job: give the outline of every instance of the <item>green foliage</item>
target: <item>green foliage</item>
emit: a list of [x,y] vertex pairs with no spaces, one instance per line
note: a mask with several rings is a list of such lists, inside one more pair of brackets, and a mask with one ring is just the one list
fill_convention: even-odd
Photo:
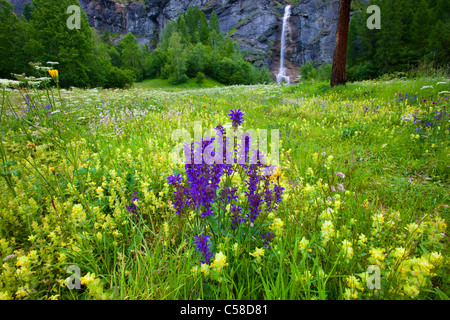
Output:
[[32,2],[36,9],[32,13],[32,18],[29,23],[31,27],[30,32],[30,38],[34,40],[33,44],[40,44],[31,51],[38,56],[38,61],[44,63],[47,61],[58,61],[60,70],[60,84],[64,87],[72,86],[83,87],[100,84],[90,80],[96,78],[94,46],[93,32],[89,25],[87,15],[81,11],[81,28],[70,30],[67,26],[67,20],[70,16],[65,12],[70,5],[79,5],[78,1],[70,0],[65,0],[61,1],[57,0],[36,0]]
[[308,61],[300,67],[301,78],[304,80],[310,80],[315,78],[317,73],[317,71],[314,67],[312,62],[310,61]]
[[198,72],[203,72],[209,62],[209,54],[206,46],[201,43],[197,43],[191,50],[187,49],[186,56],[187,70],[186,72],[189,77],[195,77]]
[[138,81],[142,80],[142,73],[141,58],[139,54],[139,46],[137,40],[132,33],[128,33],[122,40],[121,62],[122,69],[132,70]]
[[20,73],[25,70],[27,61],[24,61],[23,57],[22,49],[25,44],[25,36],[26,28],[25,23],[18,19],[16,15],[12,12],[13,6],[5,0],[0,0],[0,78],[10,78],[12,73]]
[[217,15],[215,11],[213,11],[210,18],[209,25],[211,31],[215,31],[219,33],[220,33],[220,26]]
[[144,63],[144,74],[145,78],[156,78],[161,76],[162,70],[162,66],[164,66],[166,62],[167,57],[167,53],[162,50],[161,48],[158,48],[154,50],[145,58]]
[[116,67],[112,67],[109,71],[105,85],[106,88],[124,88],[129,87],[136,81],[135,74],[132,70],[127,69],[123,70]]
[[202,72],[198,72],[196,78],[196,82],[199,84],[203,84],[203,83],[205,79],[205,74]]
[[28,62],[40,62],[43,66],[48,61],[58,61],[59,84],[62,88],[73,87],[123,87],[144,79],[162,77],[174,84],[180,84],[187,81],[189,77],[195,78],[199,72],[227,84],[248,84],[268,82],[272,81],[270,74],[266,69],[259,70],[244,60],[238,46],[231,39],[227,39],[220,32],[219,21],[215,12],[211,13],[209,23],[204,13],[197,7],[189,7],[186,13],[181,14],[178,18],[167,23],[160,36],[160,43],[151,53],[147,45],[140,45],[132,32],[125,35],[113,34],[107,30],[100,35],[89,26],[87,15],[81,10],[81,28],[72,30],[67,27],[67,19],[71,16],[66,11],[70,5],[79,5],[77,0],[36,0],[26,6],[21,20],[12,13],[12,5],[5,0],[0,0],[0,40],[2,44],[0,48],[0,77],[11,78],[13,74],[25,74],[37,76],[36,71],[29,66]]
[[320,65],[316,68],[313,63],[314,62],[308,61],[300,67],[300,69],[301,79],[307,81],[309,80],[326,81],[330,80],[331,76],[332,64],[330,63],[324,63]]
[[181,41],[181,34],[175,31],[170,38],[167,53],[167,62],[165,68],[169,75],[169,82],[176,84],[185,83],[188,79],[186,72],[187,68],[186,63],[186,58],[183,45]]
[[381,29],[368,30],[366,23],[369,16],[366,12],[366,6],[363,6],[362,11],[355,11],[349,26],[348,57],[348,79],[352,81],[356,80],[373,79],[385,73],[406,72],[418,66],[422,60],[430,60],[434,62],[436,67],[449,65],[450,60],[450,33],[445,31],[450,29],[448,1],[404,0],[371,0],[368,5],[374,4],[379,6],[381,10]]
[[227,39],[220,31],[220,27],[216,12],[211,13],[209,24],[204,13],[197,7],[189,7],[186,13],[180,15],[176,21],[169,21],[160,36],[161,40],[157,48],[150,55],[144,65],[145,75],[152,78],[159,77],[170,80],[172,84],[179,84],[187,81],[188,77],[195,78],[200,72],[222,83],[231,85],[244,84],[269,83],[273,81],[270,72],[267,67],[258,69],[244,59],[238,45],[231,39]]

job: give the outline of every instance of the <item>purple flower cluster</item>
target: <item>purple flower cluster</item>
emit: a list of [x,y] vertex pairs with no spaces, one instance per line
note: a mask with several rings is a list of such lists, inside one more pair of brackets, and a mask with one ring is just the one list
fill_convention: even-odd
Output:
[[194,244],[196,244],[196,249],[203,255],[204,259],[199,261],[203,264],[209,264],[210,259],[212,256],[212,252],[210,252],[209,244],[208,243],[209,237],[207,234],[206,236],[202,233],[200,236],[196,235],[194,237],[195,239]]
[[[265,167],[261,162],[262,155],[258,149],[254,154],[259,161],[249,161],[250,147],[250,136],[246,136],[234,149],[230,151],[228,140],[224,132],[223,127],[219,125],[215,129],[222,134],[218,141],[213,138],[205,138],[200,141],[184,146],[184,154],[186,159],[185,168],[185,175],[175,174],[168,177],[168,183],[174,187],[174,196],[172,204],[178,214],[186,213],[188,208],[199,212],[202,218],[212,217],[217,210],[226,211],[229,204],[230,230],[235,230],[249,220],[251,227],[261,212],[269,212],[278,208],[284,188],[280,187],[271,179],[269,174],[263,174]],[[238,203],[238,188],[231,185],[233,175],[245,176],[245,186],[244,191],[248,201]],[[204,256],[203,264],[208,262],[211,255],[207,242],[208,236],[195,236],[197,248]],[[217,159],[213,151],[210,155],[216,160],[208,164],[202,157],[213,143],[217,143],[215,150],[223,151],[222,155],[223,159]],[[242,124],[243,114],[240,110],[231,110],[230,116],[234,127]],[[232,165],[224,160],[229,153],[235,156]],[[267,234],[265,238],[267,242],[275,236]],[[245,161],[240,161],[239,156],[244,157]]]
[[232,225],[232,229],[237,229],[237,228],[241,223],[245,223],[246,220],[240,215],[242,211],[242,208],[238,205],[233,204],[231,207],[232,219],[231,217]]
[[132,196],[131,198],[131,202],[132,202],[131,206],[129,205],[126,206],[126,210],[129,212],[133,213],[134,217],[135,216],[137,212],[136,211],[136,206],[134,202],[137,201],[138,201],[138,196],[137,198],[138,191],[134,191]]
[[276,236],[275,233],[272,233],[268,232],[268,233],[264,235],[263,233],[261,236],[261,237],[264,241],[264,247],[265,247],[270,250],[271,248],[271,246],[269,246],[270,241]]
[[411,94],[405,94],[399,93],[398,96],[399,99],[396,101],[402,101],[407,100],[411,101],[412,98],[414,100],[412,101],[416,101],[417,97],[417,95],[412,96]]
[[190,146],[190,153],[185,152],[185,155],[190,154],[191,158],[191,163],[185,164],[185,171],[188,178],[184,181],[180,174],[168,177],[168,183],[176,187],[173,205],[177,210],[177,214],[183,213],[185,207],[190,207],[196,210],[200,209],[202,211],[201,216],[204,217],[213,215],[212,205],[216,200],[216,196],[222,175],[228,171],[230,165],[222,164],[213,164],[209,165],[203,161],[195,161],[195,157],[199,154],[195,150],[195,145],[198,144],[202,152],[200,156],[211,143],[215,140],[213,139],[203,139],[200,143],[192,143]]
[[235,128],[239,127],[242,123],[243,121],[243,117],[244,113],[241,110],[241,109],[230,110],[230,113],[227,115],[231,117],[232,122],[232,126]]
[[446,105],[439,110],[436,109],[429,113],[424,115],[419,118],[416,113],[413,116],[414,122],[417,126],[415,127],[415,131],[422,132],[423,130],[421,129],[430,128],[435,128],[439,126],[445,126],[445,124],[448,120],[448,118],[450,115],[449,113],[446,113]]

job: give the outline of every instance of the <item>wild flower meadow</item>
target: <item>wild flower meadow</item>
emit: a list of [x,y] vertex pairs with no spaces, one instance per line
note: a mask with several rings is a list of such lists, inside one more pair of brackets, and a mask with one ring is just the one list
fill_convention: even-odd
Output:
[[[270,85],[238,86],[169,92],[139,88],[125,90],[77,89],[59,89],[56,65],[50,65],[41,79],[22,78],[17,81],[2,81],[0,168],[2,182],[0,186],[0,299],[283,299],[449,299],[449,245],[448,161],[449,143],[449,79],[443,78],[356,82],[331,89],[324,83],[306,82],[291,86]],[[278,129],[280,134],[279,165],[262,164],[271,151],[252,150],[250,139],[237,139],[232,148],[226,129]],[[217,137],[205,136],[184,145],[182,152],[185,162],[180,164],[171,161],[171,151],[177,142],[172,140],[172,132],[183,127],[190,131],[198,120]],[[196,149],[217,159],[231,153],[236,161],[195,161]]]

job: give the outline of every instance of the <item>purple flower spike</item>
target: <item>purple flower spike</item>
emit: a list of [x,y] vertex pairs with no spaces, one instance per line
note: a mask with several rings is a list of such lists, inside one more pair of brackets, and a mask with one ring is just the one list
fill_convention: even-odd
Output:
[[171,185],[176,185],[176,184],[181,182],[184,179],[181,176],[181,174],[177,174],[176,176],[174,175],[169,176],[167,179],[168,179],[168,183]]
[[230,110],[230,112],[228,115],[232,121],[232,124],[234,128],[236,128],[241,125],[243,121],[243,117],[244,113],[241,110],[241,109]]
[[238,205],[233,204],[231,208],[232,218],[231,217],[232,225],[232,229],[237,229],[238,225],[242,224],[240,223],[245,223],[245,219],[239,214],[242,212],[242,208]]
[[275,233],[269,233],[269,232],[265,235],[261,235],[261,237],[264,241],[264,247],[265,247],[270,250],[271,248],[271,246],[269,244],[270,241],[276,236]]
[[208,241],[209,237],[208,235],[204,236],[203,232],[200,236],[195,235],[195,240],[194,244],[198,245],[196,247],[199,251],[199,252],[203,254],[204,258],[204,260],[200,260],[201,264],[209,264],[209,261],[212,256],[212,254],[209,250],[209,246]]

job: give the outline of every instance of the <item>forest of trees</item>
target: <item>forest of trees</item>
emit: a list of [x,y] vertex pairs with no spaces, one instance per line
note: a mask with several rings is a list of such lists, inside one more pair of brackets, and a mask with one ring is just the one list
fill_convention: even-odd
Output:
[[177,19],[168,22],[162,33],[158,47],[145,59],[143,69],[147,78],[157,77],[168,78],[173,84],[184,83],[188,78],[197,77],[200,81],[205,75],[225,84],[252,84],[268,82],[272,82],[272,75],[267,67],[258,69],[244,59],[241,51],[236,43],[226,37],[221,33],[218,19],[216,13],[212,12],[209,23],[203,12],[196,7],[189,7],[186,13],[181,14]]
[[366,22],[369,15],[365,10],[355,10],[349,26],[347,61],[347,77],[350,81],[376,78],[386,73],[405,72],[417,67],[422,62],[433,63],[435,67],[447,66],[450,61],[450,1],[446,0],[371,0],[368,5],[374,4],[379,6],[381,10],[381,29],[367,29]]
[[[22,15],[18,17],[14,14],[12,5],[5,0],[0,0],[0,78],[13,78],[12,74],[22,74],[42,76],[28,63],[54,61],[59,62],[61,87],[125,87],[136,81],[152,78],[165,78],[175,85],[196,77],[199,83],[207,76],[225,84],[251,84],[272,82],[272,75],[267,67],[259,69],[245,60],[237,44],[221,32],[216,13],[212,12],[208,22],[204,13],[196,7],[191,7],[175,20],[169,21],[160,35],[157,47],[151,52],[147,45],[139,45],[135,36],[129,33],[118,42],[119,35],[107,32],[100,34],[89,26],[87,15],[81,10],[81,28],[72,30],[67,27],[68,14],[66,10],[71,5],[79,5],[78,0],[33,0],[32,5],[27,4]],[[418,66],[421,61],[433,62],[435,66],[448,66],[450,58],[450,2],[446,0],[372,0],[366,5],[375,4],[381,8],[381,29],[368,29],[366,23],[368,16],[364,8],[354,11],[349,26],[347,53],[347,79],[351,81],[376,78],[386,73],[404,72]],[[353,1],[361,6],[361,1]]]
[[169,21],[162,33],[157,48],[150,52],[148,45],[139,45],[135,36],[130,33],[124,36],[119,43],[113,40],[118,36],[107,32],[99,34],[89,26],[87,15],[81,10],[81,28],[72,30],[67,27],[67,20],[70,15],[66,11],[70,5],[79,5],[78,0],[33,0],[32,5],[27,4],[22,15],[18,17],[14,14],[12,5],[5,0],[0,1],[0,78],[12,78],[12,74],[25,74],[35,76],[41,76],[28,62],[41,62],[44,66],[48,60],[59,62],[60,86],[65,87],[124,87],[142,79],[161,77],[175,84],[182,83],[195,76],[200,82],[207,76],[226,84],[253,84],[273,81],[268,67],[258,69],[244,59],[237,43],[221,34],[217,15],[213,11],[209,23],[203,12],[196,7],[191,7],[175,21]]

